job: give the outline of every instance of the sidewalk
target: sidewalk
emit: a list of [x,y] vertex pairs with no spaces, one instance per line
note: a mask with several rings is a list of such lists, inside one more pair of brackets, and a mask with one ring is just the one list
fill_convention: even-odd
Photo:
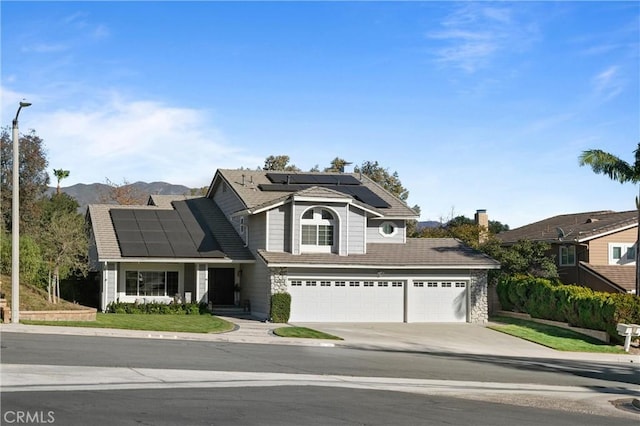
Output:
[[18,324],[0,324],[0,333],[8,332],[132,338],[139,338],[256,344],[271,344],[325,347],[342,347],[367,350],[401,351],[435,353],[457,353],[508,357],[556,359],[593,362],[618,363],[635,363],[640,370],[640,355],[572,352],[561,352],[473,324],[427,323],[394,324],[380,323],[301,323],[292,325],[308,327],[340,337],[345,340],[335,340],[284,338],[273,335],[272,330],[287,325],[283,324],[265,323],[255,320],[221,317],[237,326],[233,331],[217,334],[148,331],[54,326],[45,326]]

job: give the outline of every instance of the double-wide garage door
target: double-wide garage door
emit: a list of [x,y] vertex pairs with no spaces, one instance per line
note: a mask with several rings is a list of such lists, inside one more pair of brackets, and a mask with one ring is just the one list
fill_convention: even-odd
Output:
[[359,280],[346,281],[338,280],[304,279],[293,279],[288,281],[288,288],[292,298],[290,321],[306,322],[405,322],[466,322],[466,283],[453,281],[441,282],[435,281],[377,280],[373,281]]

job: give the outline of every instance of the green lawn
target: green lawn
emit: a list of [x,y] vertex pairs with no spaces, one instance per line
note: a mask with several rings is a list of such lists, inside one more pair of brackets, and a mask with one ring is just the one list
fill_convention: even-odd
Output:
[[329,334],[319,331],[311,329],[304,327],[281,327],[273,330],[274,334],[281,337],[306,338],[320,339],[343,340],[342,338]]
[[586,352],[619,353],[626,353],[621,347],[605,343],[589,336],[571,330],[517,318],[505,317],[492,317],[491,321],[499,324],[487,327],[500,332],[501,332],[561,351]]
[[144,314],[129,314],[97,313],[97,318],[95,322],[89,321],[21,321],[26,324],[78,327],[109,328],[154,331],[184,332],[203,333],[219,333],[229,331],[235,328],[233,324],[214,316],[208,314],[200,315],[166,315]]

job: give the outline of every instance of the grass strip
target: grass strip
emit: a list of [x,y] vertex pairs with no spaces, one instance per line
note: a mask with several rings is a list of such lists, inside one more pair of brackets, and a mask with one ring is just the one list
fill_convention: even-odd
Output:
[[25,324],[76,327],[103,328],[154,331],[186,332],[199,333],[220,333],[232,330],[234,326],[232,323],[208,314],[198,315],[167,315],[145,314],[129,314],[97,313],[96,321],[36,321],[26,320],[20,321]]
[[326,333],[316,330],[304,327],[281,327],[273,330],[274,334],[281,337],[304,338],[317,339],[342,340],[342,338]]
[[491,321],[499,324],[487,326],[488,328],[530,341],[560,351],[603,353],[627,353],[619,346],[608,344],[592,337],[567,329],[517,318],[505,317],[492,317]]

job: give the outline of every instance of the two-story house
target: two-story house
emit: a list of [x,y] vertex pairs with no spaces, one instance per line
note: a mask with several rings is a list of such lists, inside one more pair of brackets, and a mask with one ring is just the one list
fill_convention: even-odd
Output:
[[560,215],[544,219],[497,235],[506,246],[521,240],[543,241],[551,244],[549,255],[554,256],[561,281],[565,284],[577,284],[589,287],[597,291],[631,293],[635,293],[635,266],[638,214],[636,210],[622,212],[600,211]]
[[291,293],[291,321],[346,322],[485,322],[487,318],[487,270],[500,267],[497,262],[454,239],[415,239],[406,237],[406,221],[418,219],[416,213],[403,202],[364,175],[351,173],[311,173],[234,170],[217,170],[205,197],[151,196],[147,206],[90,205],[88,211],[92,240],[90,257],[101,282],[101,303],[103,310],[112,301],[172,301],[175,295],[190,300],[222,305],[240,304],[248,307],[256,318],[269,319],[271,294],[281,292]]

